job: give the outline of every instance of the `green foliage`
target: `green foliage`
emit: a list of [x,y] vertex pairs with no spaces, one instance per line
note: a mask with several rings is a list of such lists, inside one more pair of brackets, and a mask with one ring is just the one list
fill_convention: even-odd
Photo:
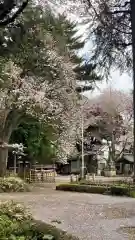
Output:
[[43,222],[39,221],[33,221],[37,224],[35,224],[35,229],[36,229],[41,232],[43,232],[50,235],[53,235],[55,240],[79,240],[78,238],[66,233],[66,232],[56,228],[55,226],[52,226]]
[[2,240],[54,240],[77,240],[77,238],[70,235],[66,234],[66,232],[60,230],[48,224],[40,222],[41,221],[34,221],[31,215],[28,211],[23,205],[16,203],[12,201],[6,201],[8,202],[1,203],[0,206],[0,236]]
[[91,193],[104,194],[108,189],[108,187],[102,186],[93,186],[87,185],[71,184],[61,184],[56,186],[56,190],[69,191],[82,192]]
[[21,179],[17,177],[7,177],[3,178],[0,178],[0,192],[25,192],[30,191],[29,186]]
[[110,74],[110,67],[114,67],[121,70],[121,72],[127,70],[128,74],[132,67],[132,56],[131,52],[132,40],[132,19],[133,19],[131,15],[134,13],[134,9],[130,1],[122,0],[124,1],[116,0],[112,1],[110,0],[106,1],[102,0],[95,1],[89,0],[84,0],[84,2],[87,6],[88,12],[87,12],[89,16],[86,22],[90,24],[88,25],[89,31],[89,36],[92,41],[94,46],[93,57],[90,59],[99,64],[100,71],[104,70],[104,74]]
[[61,184],[56,186],[56,190],[66,191],[83,192],[89,193],[104,194],[109,194],[119,196],[126,196],[135,198],[135,193],[134,186],[129,186],[129,184],[113,185],[113,183],[107,184],[102,183],[98,185],[96,184],[98,183],[91,183],[86,181],[82,181],[78,183],[66,184]]
[[7,202],[2,202],[0,205],[0,215],[6,215],[13,220],[23,221],[28,220],[32,220],[32,216],[28,210],[24,207],[24,205],[18,203],[18,204],[13,201],[5,201]]
[[32,161],[36,160],[37,161],[41,163],[47,162],[45,163],[51,162],[54,157],[56,157],[56,146],[52,145],[52,141],[56,139],[56,132],[54,128],[50,125],[46,123],[47,124],[42,124],[42,123],[33,118],[29,119],[26,118],[18,127],[16,130],[14,130],[11,136],[10,141],[12,143],[16,142],[17,143],[23,143],[24,146],[28,148],[26,149],[27,157]]
[[122,196],[126,196],[135,197],[135,193],[134,186],[131,185],[131,186],[125,184],[125,185],[116,186],[112,186],[110,189],[110,193],[113,195]]
[[112,186],[110,189],[111,194],[114,195],[122,196],[125,195],[125,196],[129,195],[129,189],[127,187],[121,186]]
[[[0,206],[0,229],[1,239],[6,240],[21,240],[26,239],[24,235],[24,234],[30,238],[28,239],[32,239],[31,232],[30,233],[31,225],[30,223],[32,219],[31,215],[26,209],[23,205],[14,203],[13,201],[6,201],[8,202],[1,203]],[[31,238],[30,237],[31,235]]]
[[129,196],[133,198],[135,198],[135,190],[130,190]]

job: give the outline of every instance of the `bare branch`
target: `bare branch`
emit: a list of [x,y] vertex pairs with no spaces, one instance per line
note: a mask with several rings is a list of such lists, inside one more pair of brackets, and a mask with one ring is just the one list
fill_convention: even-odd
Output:
[[124,34],[131,35],[132,34],[131,30],[130,32],[126,32],[114,27],[114,31],[115,30],[118,32],[120,32]]
[[5,26],[11,23],[18,17],[21,12],[23,12],[24,9],[27,5],[29,1],[29,0],[24,1],[26,2],[22,2],[24,3],[20,6],[22,7],[18,7],[20,8],[14,13],[12,17],[8,17],[4,20],[3,18],[3,21],[0,21],[0,26]]
[[126,14],[131,14],[131,11],[129,10],[118,10],[114,11],[111,11],[107,12],[107,14],[112,15],[121,13]]

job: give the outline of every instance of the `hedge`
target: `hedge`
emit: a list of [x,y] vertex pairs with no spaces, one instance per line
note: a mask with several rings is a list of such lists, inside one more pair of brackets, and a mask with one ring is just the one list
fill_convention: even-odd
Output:
[[135,199],[135,188],[133,186],[129,187],[125,186],[115,186],[97,185],[90,185],[78,184],[74,184],[70,183],[72,184],[61,184],[56,186],[56,190],[67,191],[81,192],[88,193],[105,194],[113,195],[118,196],[123,196],[134,197]]
[[68,191],[83,192],[88,193],[92,193],[103,194],[108,191],[108,187],[104,186],[93,186],[87,185],[71,184],[61,184],[56,186],[56,190]]
[[111,188],[110,186],[110,191],[111,195],[122,196],[124,196],[135,197],[135,190],[133,186],[129,187],[123,186],[112,186]]

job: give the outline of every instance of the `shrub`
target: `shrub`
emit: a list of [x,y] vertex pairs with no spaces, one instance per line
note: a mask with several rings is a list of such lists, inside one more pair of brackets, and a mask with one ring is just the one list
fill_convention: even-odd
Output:
[[34,228],[39,231],[45,234],[51,235],[54,236],[54,240],[80,240],[76,237],[71,235],[66,233],[66,232],[59,229],[54,226],[53,226],[49,224],[47,224],[38,220],[36,220],[35,222],[34,220],[35,224]]
[[56,186],[56,190],[71,191],[79,192],[92,193],[104,194],[107,190],[108,192],[108,187],[104,186],[93,186],[87,185],[71,184],[61,184]]
[[[23,205],[15,203],[12,201],[8,201],[10,202],[5,202],[0,204],[0,235],[1,239],[6,240],[10,239],[17,240],[25,240],[24,236],[32,236],[31,229],[32,225],[31,224],[32,217],[31,215],[26,209]],[[33,238],[28,238],[31,239]]]
[[113,195],[122,196],[129,196],[129,188],[122,186],[112,186],[110,189],[110,193]]
[[77,183],[81,185],[87,185],[96,186],[100,185],[98,186],[109,186],[111,185],[107,182],[103,182],[99,181],[101,182],[96,182],[85,180],[81,180]]
[[5,202],[0,204],[0,239],[7,240],[27,240],[25,239],[32,240],[75,240],[79,239],[70,235],[66,234],[66,232],[60,230],[55,227],[45,223],[43,223],[40,221],[35,221],[32,217],[30,213],[28,211],[23,205],[11,201],[9,202]]
[[135,190],[130,190],[129,196],[133,198],[135,198]]
[[0,178],[0,192],[21,192],[30,191],[29,186],[28,188],[28,184],[27,184],[21,179],[17,177],[6,177],[4,178]]
[[28,210],[24,206],[24,205],[17,203],[15,203],[15,202],[11,200],[12,201],[8,201],[0,203],[0,215],[5,215],[12,219],[14,219],[20,221],[28,220],[32,220],[32,216]]

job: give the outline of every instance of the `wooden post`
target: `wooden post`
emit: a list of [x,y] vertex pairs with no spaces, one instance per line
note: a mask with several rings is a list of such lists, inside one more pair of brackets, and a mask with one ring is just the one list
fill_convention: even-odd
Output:
[[16,152],[14,155],[14,173],[16,176]]

